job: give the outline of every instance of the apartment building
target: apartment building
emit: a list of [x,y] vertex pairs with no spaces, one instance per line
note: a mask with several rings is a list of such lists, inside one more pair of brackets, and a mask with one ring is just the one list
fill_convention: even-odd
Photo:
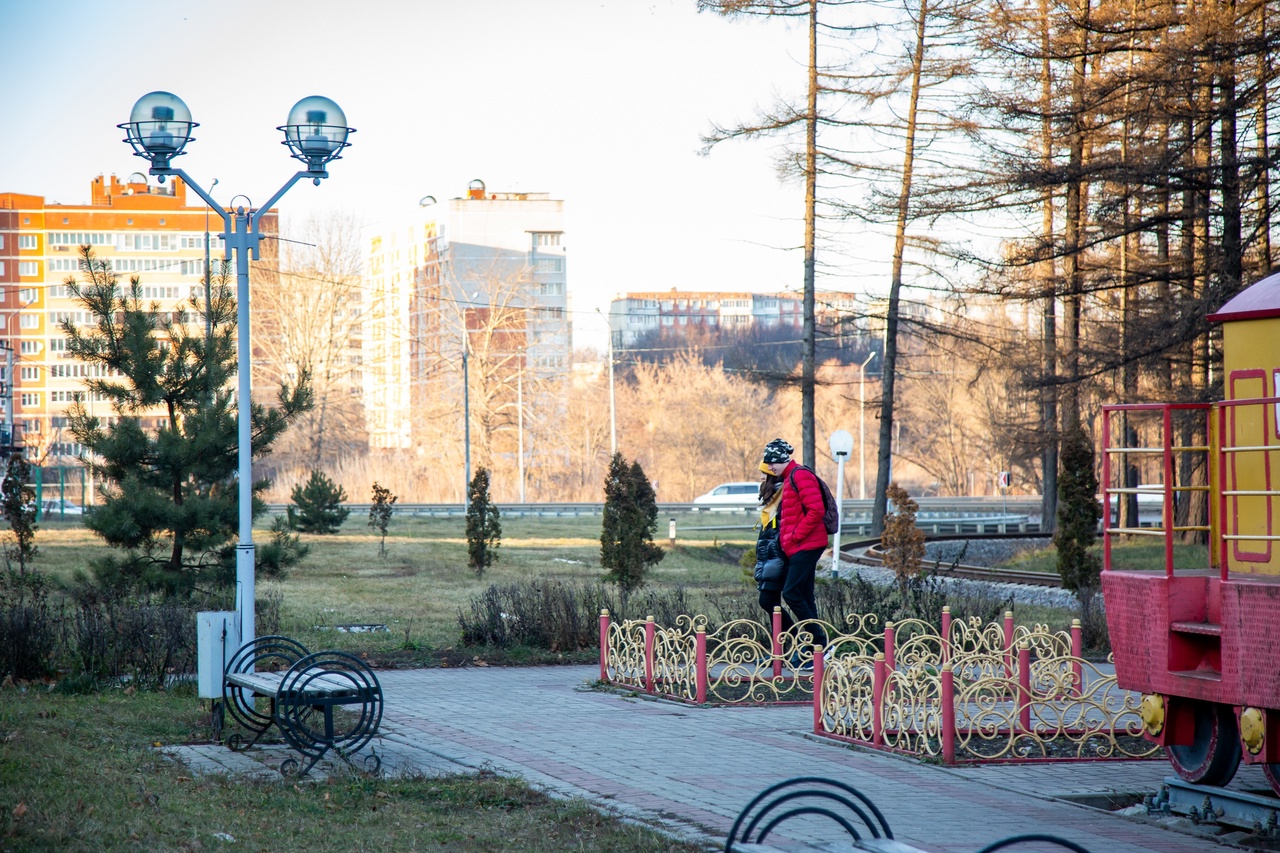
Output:
[[364,396],[371,447],[385,449],[414,447],[418,425],[448,408],[460,407],[463,345],[474,359],[480,355],[503,372],[493,380],[514,385],[519,377],[544,379],[566,373],[570,366],[571,339],[564,231],[564,202],[541,192],[490,192],[480,180],[472,181],[465,195],[441,203],[431,196],[424,197],[415,210],[368,228],[364,236],[365,253]]
[[[678,332],[687,328],[717,329],[778,328],[795,329],[798,335],[803,327],[803,301],[801,293],[760,293],[725,291],[683,291],[672,287],[670,291],[628,292],[611,301],[609,317],[613,347],[621,349],[632,347],[647,336],[660,331]],[[817,294],[815,312],[818,323],[834,327],[840,325],[840,320],[854,317],[858,303],[853,293],[824,292]]]
[[[42,196],[10,192],[0,193],[0,340],[14,349],[14,374],[3,379],[11,393],[0,397],[0,413],[7,417],[11,406],[17,441],[29,456],[49,464],[72,464],[81,450],[66,430],[66,410],[84,393],[84,380],[98,376],[93,367],[68,359],[61,322],[68,319],[83,325],[93,320],[72,297],[64,282],[69,278],[84,280],[80,274],[80,246],[91,245],[97,258],[109,262],[123,285],[136,275],[141,281],[143,298],[159,305],[161,311],[182,311],[191,298],[204,299],[206,236],[212,261],[216,264],[223,256],[220,218],[199,202],[189,206],[186,185],[176,177],[161,185],[136,172],[126,180],[99,175],[90,182],[89,203],[69,204],[48,201]],[[278,232],[278,214],[272,210],[262,217],[263,234]],[[276,252],[275,240],[263,240],[262,253],[268,264]],[[96,404],[104,416],[110,409],[104,400],[85,399],[92,412]]]

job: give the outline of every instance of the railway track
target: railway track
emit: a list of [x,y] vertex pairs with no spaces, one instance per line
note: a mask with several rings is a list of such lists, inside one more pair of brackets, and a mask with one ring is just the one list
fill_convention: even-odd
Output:
[[1181,815],[1190,818],[1194,823],[1234,827],[1246,830],[1273,842],[1280,837],[1280,801],[1269,790],[1255,792],[1192,784],[1176,776],[1165,777],[1160,792],[1147,798],[1145,804],[1149,814]]
[[[1061,578],[1056,574],[1017,569],[997,568],[951,563],[941,560],[925,561],[925,565],[940,576],[1000,583],[1009,583],[1057,588],[1062,588]],[[862,539],[842,544],[841,548],[842,558],[859,564],[883,568],[884,563],[879,539]],[[966,540],[1021,540],[1037,538],[1044,538],[1045,534],[1004,533],[992,534],[928,536],[926,540],[932,542]]]

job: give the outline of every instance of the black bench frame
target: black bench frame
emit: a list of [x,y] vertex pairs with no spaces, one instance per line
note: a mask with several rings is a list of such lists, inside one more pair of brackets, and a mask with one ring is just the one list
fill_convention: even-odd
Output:
[[[254,746],[273,725],[289,745],[310,761],[304,767],[298,759],[288,758],[279,767],[283,775],[304,775],[332,750],[351,765],[353,756],[376,735],[383,714],[383,691],[375,674],[362,660],[344,652],[329,650],[312,653],[294,639],[273,635],[258,638],[240,648],[228,663],[223,680],[223,705],[235,721],[253,734],[247,744],[237,732],[228,738],[227,745],[238,752]],[[366,770],[376,773],[382,762],[375,752],[362,759]],[[265,714],[257,708],[258,696],[269,699],[269,711]],[[348,713],[335,715],[335,709],[343,709]]]

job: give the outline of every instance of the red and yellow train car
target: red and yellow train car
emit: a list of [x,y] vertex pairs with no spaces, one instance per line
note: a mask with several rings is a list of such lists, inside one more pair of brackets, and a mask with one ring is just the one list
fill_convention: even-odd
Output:
[[[1210,405],[1120,405],[1103,407],[1103,489],[1107,506],[1125,502],[1135,493],[1163,495],[1162,524],[1145,528],[1108,514],[1104,528],[1103,591],[1119,686],[1144,693],[1141,707],[1146,736],[1164,745],[1177,774],[1192,782],[1217,786],[1229,782],[1241,762],[1261,764],[1274,792],[1280,792],[1280,273],[1264,279],[1233,298],[1208,319],[1223,323],[1223,400]],[[1155,536],[1163,543],[1164,567],[1156,570],[1126,567],[1125,549],[1113,548],[1117,537]],[[1208,559],[1196,567],[1175,566],[1174,540],[1192,530],[1208,541]],[[1135,472],[1140,469],[1159,484],[1137,486]],[[1179,467],[1202,472],[1197,478],[1174,476]],[[1187,435],[1208,436],[1207,444],[1192,446]],[[1189,430],[1187,420],[1202,421]]]

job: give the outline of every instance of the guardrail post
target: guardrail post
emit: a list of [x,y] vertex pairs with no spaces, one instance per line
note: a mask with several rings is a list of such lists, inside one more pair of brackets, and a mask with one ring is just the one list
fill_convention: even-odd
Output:
[[941,622],[941,634],[940,653],[941,663],[945,665],[949,663],[951,655],[950,650],[951,617],[951,613],[949,605],[942,607]]
[[955,762],[956,719],[954,676],[952,666],[948,663],[941,667],[941,704],[942,726],[942,757],[945,764],[952,766]]
[[1014,634],[1014,623],[1012,611],[1005,611],[1004,616],[1004,626],[1003,630],[1004,636],[1005,668],[1006,678],[1011,680],[1014,676],[1013,638]]
[[669,546],[674,549],[676,542],[676,519],[672,516],[669,520]]
[[780,678],[782,673],[782,662],[781,658],[782,652],[781,642],[782,624],[782,611],[780,606],[774,606],[771,623],[771,653],[773,657],[772,665],[774,678]]
[[1032,698],[1030,685],[1031,677],[1030,657],[1031,651],[1028,643],[1024,641],[1018,644],[1018,654],[1019,720],[1020,728],[1023,733],[1031,733],[1031,702]]
[[645,667],[645,682],[646,692],[655,693],[654,661],[656,626],[654,622],[654,617],[650,615],[646,618],[644,643]]
[[822,700],[825,665],[823,646],[815,644],[814,649],[812,686],[813,690],[813,717],[814,733],[820,735],[823,731],[823,715]]
[[601,610],[599,618],[600,644],[600,682],[609,682],[608,672],[610,615],[607,608]]
[[707,701],[708,675],[706,638],[705,629],[701,627],[696,629],[695,637],[696,659],[696,700],[697,704],[703,704]]
[[879,746],[883,744],[883,704],[886,670],[886,663],[883,653],[877,653],[874,658],[872,695],[872,745]]

